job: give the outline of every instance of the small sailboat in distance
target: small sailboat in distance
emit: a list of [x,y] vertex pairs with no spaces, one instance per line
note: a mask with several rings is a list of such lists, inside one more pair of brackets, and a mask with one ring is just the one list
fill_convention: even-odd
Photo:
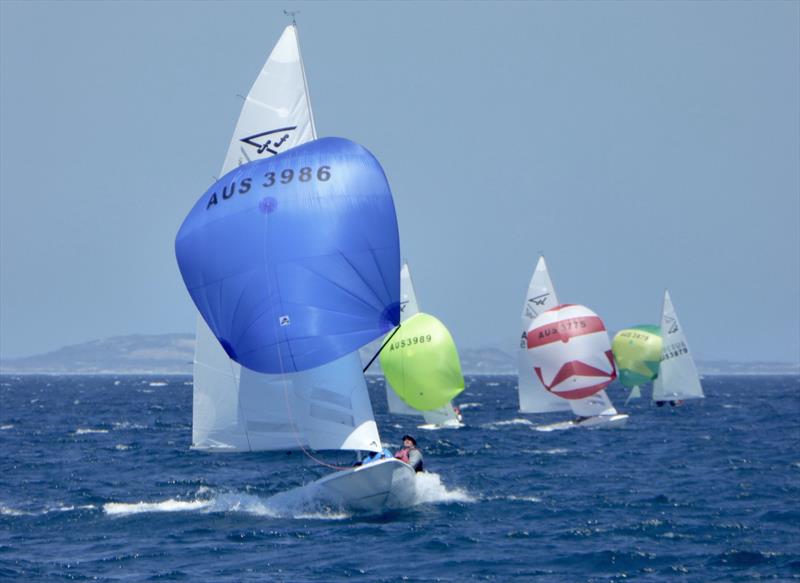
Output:
[[[390,379],[394,378],[399,387],[408,392],[410,380],[404,373],[404,366],[417,366],[417,381],[423,384],[428,391],[445,391],[449,394],[458,394],[464,389],[464,382],[455,346],[447,333],[442,335],[441,344],[419,344],[416,355],[405,358],[392,358],[391,347],[397,341],[393,340],[388,352],[384,351],[381,355],[381,363],[386,379],[386,393],[389,412],[397,415],[422,416],[425,422],[420,428],[427,429],[458,428],[464,425],[451,400],[438,407],[431,409],[416,408],[399,396]],[[420,313],[416,294],[408,265],[404,262],[401,272],[401,326],[405,326],[408,321]],[[441,332],[436,322],[428,321],[423,325]],[[408,399],[419,405],[417,396],[412,393]],[[426,362],[419,362],[423,354]],[[423,330],[426,336],[432,330]]]
[[619,414],[602,388],[581,398],[563,398],[547,388],[535,372],[536,366],[536,359],[529,341],[529,333],[538,317],[559,304],[543,255],[538,261],[530,282],[522,313],[522,331],[518,356],[518,390],[521,413],[542,413],[562,411],[572,411],[577,419],[536,427],[543,431],[567,429],[578,427],[621,427],[626,423],[628,416],[624,414]]
[[663,345],[658,377],[654,380],[652,400],[658,405],[662,406],[667,403],[674,405],[686,400],[705,398],[698,373],[682,328],[671,300],[668,290],[665,290],[662,310],[661,325],[661,336],[663,340]]
[[[344,139],[312,141],[316,136],[295,24],[285,29],[245,100],[223,167],[223,177],[196,203],[176,237],[176,253],[184,280],[197,308],[198,320],[194,372],[192,449],[214,452],[308,450],[382,451],[357,348],[386,332],[399,321],[399,276],[399,246],[393,202],[380,165],[365,149]],[[412,504],[415,492],[415,473],[409,465],[391,457],[355,468],[342,468],[312,485],[321,497],[343,506],[372,511]]]

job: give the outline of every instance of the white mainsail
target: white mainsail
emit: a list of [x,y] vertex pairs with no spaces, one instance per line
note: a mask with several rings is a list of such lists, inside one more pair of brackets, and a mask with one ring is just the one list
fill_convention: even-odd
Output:
[[242,164],[257,159],[269,157],[317,138],[302,59],[300,52],[297,29],[294,25],[288,25],[285,29],[245,99],[221,172],[221,176]]
[[530,281],[522,313],[522,333],[520,339],[520,349],[518,353],[518,388],[520,407],[520,411],[526,413],[539,413],[571,410],[567,400],[560,398],[546,390],[534,373],[534,366],[527,345],[527,332],[531,323],[538,315],[559,304],[547,267],[544,257],[540,256]]
[[[230,451],[281,450],[307,446],[316,449],[338,449],[380,451],[380,442],[358,354],[354,353],[320,367],[299,373],[280,375],[266,375],[244,368],[229,358],[202,317],[198,313],[194,370],[193,417],[193,448]],[[223,175],[239,165],[260,158],[269,157],[316,138],[315,130],[296,27],[289,24],[279,39],[246,98],[221,171]]]
[[[446,404],[438,409],[427,411],[420,411],[411,407],[402,400],[392,388],[387,379],[386,384],[386,391],[388,407],[390,413],[401,415],[422,415],[427,425],[434,425],[457,424],[459,421],[451,403]],[[404,261],[401,271],[401,300],[400,304],[401,310],[401,324],[411,317],[419,313],[419,307],[408,264]]]
[[522,332],[518,357],[518,384],[520,411],[524,413],[539,413],[571,410],[576,415],[582,417],[590,417],[602,415],[616,415],[617,412],[604,390],[584,399],[568,400],[558,397],[546,389],[533,372],[534,368],[530,352],[527,347],[527,331],[535,318],[540,314],[560,304],[559,303],[544,257],[540,256],[530,282],[522,313]]
[[653,384],[653,401],[670,401],[703,398],[704,395],[697,371],[682,328],[670,298],[669,292],[665,290],[661,322],[661,333],[663,344],[661,361],[659,367],[659,373]]

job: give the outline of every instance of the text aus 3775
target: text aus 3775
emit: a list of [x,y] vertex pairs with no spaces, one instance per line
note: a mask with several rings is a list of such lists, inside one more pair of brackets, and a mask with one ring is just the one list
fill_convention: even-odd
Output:
[[[302,182],[307,182],[314,180],[325,182],[331,179],[331,166],[323,165],[315,169],[307,166],[301,168],[297,171],[291,168],[286,168],[279,172],[267,172],[263,175],[264,180],[260,185],[264,188],[270,188],[277,184],[288,184],[295,180]],[[223,186],[221,193],[214,191],[210,197],[206,206],[206,210],[213,208],[222,200],[228,200],[235,194],[244,195],[251,191],[253,178],[249,177],[242,179],[239,183],[235,181]]]

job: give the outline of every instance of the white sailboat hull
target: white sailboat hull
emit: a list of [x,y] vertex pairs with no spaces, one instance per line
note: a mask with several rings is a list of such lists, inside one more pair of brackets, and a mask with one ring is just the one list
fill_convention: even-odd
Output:
[[617,414],[613,415],[603,415],[591,417],[580,422],[572,420],[546,425],[536,426],[535,430],[544,432],[565,430],[577,428],[602,429],[622,428],[626,425],[629,415],[625,414]]
[[342,470],[313,482],[314,488],[318,490],[322,498],[344,508],[368,512],[378,512],[412,506],[416,496],[416,473],[411,466],[397,459],[391,458],[372,462],[352,469]]

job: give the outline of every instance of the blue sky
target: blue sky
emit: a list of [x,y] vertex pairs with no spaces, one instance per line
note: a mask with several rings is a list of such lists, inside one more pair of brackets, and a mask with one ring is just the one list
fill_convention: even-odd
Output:
[[383,164],[395,195],[404,257],[409,260],[422,309],[444,320],[460,347],[515,347],[525,289],[539,253],[545,253],[560,300],[590,306],[612,331],[634,324],[658,322],[664,287],[668,287],[695,354],[702,359],[798,361],[800,350],[800,6],[798,2],[341,3],[333,2],[4,2],[0,6],[0,357],[17,357],[118,334],[192,332],[195,314],[175,264],[172,242],[182,219],[219,170],[245,94],[287,22],[282,8],[299,9],[298,24],[318,134],[348,137],[368,147]]

